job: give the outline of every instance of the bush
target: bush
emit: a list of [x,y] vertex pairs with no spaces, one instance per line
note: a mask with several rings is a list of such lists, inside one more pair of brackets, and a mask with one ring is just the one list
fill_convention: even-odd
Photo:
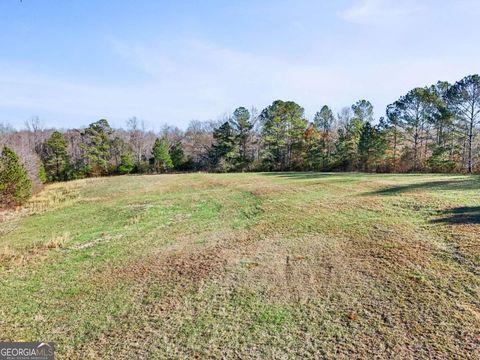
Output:
[[20,162],[16,153],[8,147],[5,146],[0,157],[0,204],[4,206],[12,206],[24,204],[32,195],[32,183],[28,176],[26,169]]
[[147,161],[141,161],[140,163],[136,164],[134,169],[133,172],[136,173],[141,174],[145,174],[149,172],[149,162]]
[[430,170],[431,171],[437,173],[450,173],[454,172],[456,165],[455,161],[454,161],[449,158],[449,154],[448,150],[440,147],[435,150],[427,161],[427,164]]

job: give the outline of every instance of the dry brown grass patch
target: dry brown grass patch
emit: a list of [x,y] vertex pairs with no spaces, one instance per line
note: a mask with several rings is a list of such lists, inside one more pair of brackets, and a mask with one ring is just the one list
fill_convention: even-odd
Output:
[[33,262],[39,262],[46,258],[49,251],[64,248],[66,243],[71,239],[70,234],[67,232],[44,243],[36,243],[28,248],[19,249],[15,249],[9,246],[5,246],[0,252],[0,262],[6,270],[7,269],[14,268],[20,266],[24,266]]

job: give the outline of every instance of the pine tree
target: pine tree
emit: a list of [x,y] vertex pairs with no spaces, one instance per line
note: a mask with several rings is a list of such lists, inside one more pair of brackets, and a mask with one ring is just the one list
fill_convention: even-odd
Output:
[[16,153],[8,147],[5,146],[2,151],[0,158],[0,204],[6,206],[11,206],[24,204],[32,195],[32,182],[28,177],[27,172],[23,165],[20,162]]
[[314,119],[314,123],[315,127],[319,132],[319,139],[318,156],[320,157],[317,161],[319,165],[319,169],[324,170],[328,169],[330,166],[333,141],[331,133],[333,124],[335,120],[332,110],[328,106],[324,105],[320,111],[315,114]]
[[64,135],[57,131],[55,131],[47,141],[42,146],[41,156],[46,175],[48,181],[62,181],[67,180],[67,173],[69,166],[68,145]]
[[242,169],[246,168],[251,161],[247,154],[247,149],[249,140],[251,136],[251,132],[253,125],[250,121],[250,113],[247,109],[243,107],[238,107],[234,112],[231,121],[232,126],[236,133],[236,138],[238,145],[238,153],[237,166]]
[[374,170],[379,166],[385,152],[386,144],[385,140],[377,127],[373,126],[368,122],[366,122],[363,127],[361,133],[358,145],[358,149],[359,169],[366,172]]
[[456,83],[449,89],[448,96],[450,100],[450,103],[456,116],[460,121],[460,127],[462,128],[466,138],[466,169],[469,173],[473,173],[474,163],[474,140],[477,132],[477,128],[480,123],[480,75],[472,75],[464,78]]
[[299,105],[294,102],[277,100],[261,112],[260,118],[263,124],[262,133],[265,146],[263,157],[264,163],[268,169],[279,170],[291,170],[297,168],[304,160],[303,144],[304,138],[304,133],[307,127],[307,121],[304,117],[304,109]]
[[323,143],[321,139],[321,135],[312,122],[306,130],[304,135],[305,161],[303,168],[311,171],[316,170],[314,171],[322,170],[325,164],[324,163]]
[[431,115],[429,120],[433,127],[434,132],[433,137],[433,141],[431,145],[431,154],[426,163],[430,171],[435,172],[451,172],[456,168],[455,160],[458,160],[459,151],[459,147],[454,144],[457,135],[454,122],[454,114],[449,103],[450,100],[448,96],[452,85],[447,82],[439,81],[437,84],[430,87],[430,91],[432,95],[432,108]]
[[350,107],[353,113],[353,118],[345,125],[347,160],[349,170],[356,170],[360,167],[359,160],[358,148],[362,132],[366,123],[373,121],[373,106],[368,100],[361,100]]
[[160,139],[158,137],[155,141],[152,151],[154,171],[158,173],[170,171],[173,167],[172,159],[169,154],[169,150],[168,143],[164,138]]
[[175,143],[174,143],[169,150],[169,154],[172,161],[173,167],[176,170],[181,170],[185,162],[185,157],[182,143],[179,141]]
[[38,178],[42,184],[45,184],[48,180],[44,165],[43,164],[42,162],[39,162],[38,167]]
[[422,169],[422,157],[422,148],[427,149],[428,139],[428,129],[433,103],[433,97],[428,88],[415,88],[402,97],[391,106],[391,111],[394,111],[407,136],[410,143],[410,149],[412,153],[412,170],[415,171]]
[[401,149],[403,145],[404,135],[402,128],[404,127],[398,110],[395,104],[391,104],[387,106],[386,113],[386,119],[382,118],[380,122],[380,126],[384,134],[386,142],[387,160],[387,169],[395,172],[399,170],[399,164]]
[[344,170],[348,170],[350,162],[349,154],[349,150],[348,137],[345,128],[339,128],[337,132],[337,139],[335,143],[334,161],[332,165],[333,169]]
[[128,152],[124,152],[120,157],[120,162],[117,169],[118,173],[123,175],[131,173],[134,170],[135,166],[132,156],[132,154]]
[[212,168],[216,170],[225,171],[230,171],[235,170],[237,163],[237,159],[238,149],[236,141],[237,139],[237,135],[228,121],[214,130],[213,134],[214,142],[209,151],[209,156]]
[[110,150],[112,142],[111,137],[113,130],[106,119],[102,119],[89,125],[82,134],[83,142],[81,145],[82,149],[85,151],[88,169],[92,175],[104,175],[109,173],[109,160]]

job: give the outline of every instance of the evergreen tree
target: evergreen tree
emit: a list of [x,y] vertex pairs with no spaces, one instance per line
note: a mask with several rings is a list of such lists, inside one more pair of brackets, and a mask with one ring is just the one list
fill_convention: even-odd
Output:
[[68,145],[64,135],[57,131],[54,131],[49,139],[42,145],[41,157],[46,175],[48,181],[62,181],[67,180],[67,173],[69,166]]
[[319,158],[317,161],[320,169],[325,170],[329,168],[331,160],[331,154],[333,150],[332,146],[333,142],[332,135],[332,127],[335,120],[332,110],[328,106],[324,105],[320,111],[315,114],[314,119],[314,123],[315,127],[319,132],[319,146],[317,152]]
[[169,154],[172,161],[173,167],[176,170],[181,170],[185,162],[185,157],[182,143],[178,140],[177,142],[173,144],[169,150]]
[[432,93],[432,101],[436,111],[433,111],[431,120],[435,130],[435,142],[437,147],[442,147],[447,148],[451,146],[452,138],[455,132],[454,125],[454,114],[449,105],[449,92],[452,86],[447,82],[440,82],[430,88],[430,92]]
[[363,127],[360,136],[358,146],[359,168],[363,171],[369,171],[369,161],[372,151],[374,147],[374,139],[375,135],[374,133],[374,129],[369,122],[366,122]]
[[432,108],[432,96],[428,89],[422,88],[415,88],[406,95],[402,97],[392,105],[394,109],[393,110],[404,128],[405,132],[409,139],[411,144],[411,149],[413,153],[412,166],[412,170],[417,172],[421,167],[421,155],[422,144],[425,139],[426,130],[429,119],[429,115]]
[[381,133],[377,127],[373,126],[367,120],[362,129],[358,145],[359,169],[366,172],[374,170],[379,166],[383,157],[386,145]]
[[2,151],[0,158],[0,205],[11,206],[24,204],[32,195],[32,183],[28,176],[26,169],[20,162],[16,153],[8,147],[5,146]]
[[346,129],[343,127],[338,129],[337,134],[337,139],[335,143],[334,161],[332,165],[333,168],[339,170],[348,170],[350,166],[351,161],[350,157],[349,144],[349,138]]
[[209,156],[212,168],[216,170],[226,171],[230,171],[235,169],[237,165],[237,144],[236,146],[237,135],[229,122],[225,122],[219,127],[214,130],[213,135],[214,141],[209,152]]
[[364,127],[365,123],[373,121],[373,107],[369,101],[361,100],[350,107],[353,113],[353,117],[347,120],[344,125],[343,137],[338,138],[344,142],[340,147],[344,153],[342,156],[343,167],[347,170],[354,170],[358,169],[359,165],[358,147],[362,131]]
[[248,166],[251,160],[248,156],[247,147],[253,125],[250,121],[250,113],[247,109],[243,107],[238,107],[234,112],[231,121],[232,126],[236,134],[238,146],[238,153],[237,166],[243,169]]
[[336,140],[334,143],[334,150],[331,163],[331,168],[338,170],[348,170],[350,161],[349,158],[349,151],[347,131],[347,125],[351,122],[352,116],[352,112],[350,107],[344,107],[337,115],[338,128],[336,135]]
[[129,152],[124,152],[120,157],[120,161],[117,169],[118,173],[123,175],[125,174],[129,174],[135,169],[135,165],[132,156],[133,155]]
[[387,105],[386,115],[386,119],[382,119],[380,126],[384,133],[386,142],[387,152],[387,168],[392,170],[393,172],[398,171],[399,167],[399,163],[401,147],[403,143],[404,137],[402,130],[403,124],[397,108],[394,104]]
[[430,171],[435,172],[452,172],[456,167],[455,163],[459,157],[459,147],[454,143],[457,136],[457,132],[455,128],[454,118],[454,114],[449,105],[449,92],[452,86],[447,82],[439,82],[435,85],[430,87],[432,103],[432,109],[429,121],[433,127],[434,132],[433,137],[433,141],[430,146],[431,150],[431,156],[426,160]]
[[90,172],[93,175],[109,174],[109,160],[111,144],[111,137],[113,130],[106,119],[102,119],[92,124],[87,128],[86,128],[82,134],[83,142],[80,147],[85,151],[86,158],[86,162]]
[[39,162],[38,177],[38,178],[42,184],[45,184],[48,180],[44,165],[42,164],[44,163]]
[[326,133],[330,133],[334,120],[334,116],[332,110],[326,105],[324,106],[323,106],[321,110],[315,114],[314,119],[314,124],[316,128]]
[[374,120],[373,117],[373,106],[369,101],[365,100],[360,100],[352,106],[352,110],[354,115],[354,119],[356,119],[362,122],[362,123],[367,122],[371,122]]
[[466,136],[466,167],[468,172],[472,174],[473,168],[473,164],[474,155],[473,150],[477,127],[480,123],[480,75],[471,75],[457,82],[449,91],[448,95],[451,105],[456,116],[459,120],[461,124],[461,128]]
[[438,146],[434,148],[434,149],[430,157],[428,158],[427,163],[429,170],[435,173],[447,173],[452,172],[455,168],[455,163],[449,154],[448,149],[442,146]]
[[323,170],[325,166],[324,159],[325,161],[321,139],[321,135],[314,124],[312,122],[306,130],[304,135],[305,159],[305,163],[302,168],[307,170],[314,171]]
[[169,149],[167,140],[163,138],[162,139],[156,138],[152,151],[154,171],[158,173],[170,171],[173,167],[173,164],[169,154]]
[[271,105],[262,111],[260,117],[263,126],[262,131],[263,140],[265,145],[263,157],[264,163],[267,168],[277,170],[291,170],[297,168],[303,162],[304,154],[303,149],[304,133],[307,126],[307,121],[304,117],[304,109],[299,105],[294,102],[277,100]]

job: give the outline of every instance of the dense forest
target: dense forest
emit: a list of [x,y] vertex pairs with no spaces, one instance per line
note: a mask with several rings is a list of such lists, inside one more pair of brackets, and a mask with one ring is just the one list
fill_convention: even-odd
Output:
[[[368,100],[361,100],[335,114],[327,105],[321,107],[312,119],[306,119],[302,106],[292,101],[275,101],[260,112],[253,108],[240,107],[220,121],[192,121],[185,131],[166,125],[160,133],[148,132],[137,118],[128,119],[125,129],[113,129],[104,118],[81,129],[56,130],[44,128],[40,119],[34,118],[26,122],[26,130],[15,130],[6,124],[0,122],[0,145],[3,149],[0,161],[0,192],[4,203],[20,203],[31,194],[28,188],[39,189],[42,183],[96,176],[193,171],[231,172],[238,171],[353,171],[376,172],[454,172],[471,173],[480,171],[478,134],[480,130],[480,76],[471,75],[453,84],[446,82],[412,90],[388,106],[383,116],[375,120],[373,106]],[[16,186],[22,195],[5,200]]]

